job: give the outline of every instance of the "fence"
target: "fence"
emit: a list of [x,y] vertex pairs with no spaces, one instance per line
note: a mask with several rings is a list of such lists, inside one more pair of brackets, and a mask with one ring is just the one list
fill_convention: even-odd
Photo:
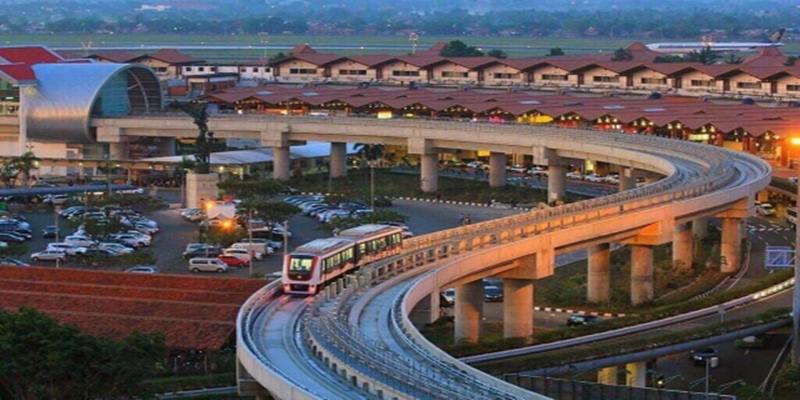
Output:
[[608,385],[591,382],[515,374],[504,374],[503,379],[508,382],[550,397],[556,400],[736,400],[736,396],[711,393],[694,392],[656,388],[620,386],[616,385]]

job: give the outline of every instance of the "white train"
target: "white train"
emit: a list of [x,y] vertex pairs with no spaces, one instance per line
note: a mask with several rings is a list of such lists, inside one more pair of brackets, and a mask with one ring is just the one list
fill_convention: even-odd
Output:
[[354,270],[367,263],[389,256],[398,254],[402,245],[402,228],[388,225],[369,224],[345,230],[335,237],[314,240],[299,247],[284,258],[282,281],[284,293],[293,294],[313,295],[328,283],[342,275]]

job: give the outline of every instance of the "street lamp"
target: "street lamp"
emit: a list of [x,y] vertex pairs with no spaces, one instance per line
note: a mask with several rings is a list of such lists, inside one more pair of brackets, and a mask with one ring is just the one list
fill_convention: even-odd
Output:
[[205,252],[206,258],[210,257],[209,256],[209,251],[208,234],[210,230],[210,220],[209,215],[211,211],[215,205],[214,201],[208,200],[210,201],[200,202],[203,206],[205,213],[205,218],[204,222],[205,222],[204,230]]
[[[791,361],[793,366],[800,366],[800,290],[797,288],[800,283],[800,223],[795,223],[795,227],[794,272],[793,302],[792,315],[793,320],[792,327],[792,344]],[[796,210],[800,210],[800,180],[796,186],[796,195],[795,204]],[[795,146],[800,146],[800,136],[790,137],[790,145]],[[800,175],[800,171],[797,173]]]

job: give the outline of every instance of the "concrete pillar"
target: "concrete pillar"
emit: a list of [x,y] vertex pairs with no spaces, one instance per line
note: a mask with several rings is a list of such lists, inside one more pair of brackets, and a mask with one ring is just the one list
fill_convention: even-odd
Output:
[[216,200],[218,196],[218,189],[217,185],[219,181],[219,177],[217,173],[201,174],[197,174],[193,172],[189,172],[186,176],[186,207],[191,208],[203,208],[202,200]]
[[680,269],[692,269],[694,244],[692,230],[692,222],[681,224],[676,224],[673,232],[672,253],[673,266]]
[[640,362],[634,362],[626,364],[626,386],[633,387],[646,387],[646,362],[642,361]]
[[421,190],[426,193],[436,192],[438,189],[438,153],[433,153],[429,154],[420,154],[421,164]]
[[615,366],[608,367],[602,368],[597,371],[597,383],[607,385],[617,385],[618,379],[618,368]]
[[653,270],[653,250],[651,246],[639,245],[630,245],[631,257],[631,284],[630,293],[632,305],[638,305],[654,299]]
[[347,166],[346,143],[338,142],[331,143],[330,162],[330,171],[331,178],[341,178],[346,176],[347,172]]
[[490,156],[489,183],[490,187],[503,187],[506,183],[506,173],[507,157],[505,153],[491,152]]
[[741,219],[737,218],[721,218],[722,225],[721,244],[721,273],[732,273],[737,271],[740,266],[741,242],[741,232],[740,227],[741,223]]
[[127,142],[121,141],[123,142],[108,142],[108,151],[110,161],[126,160],[129,158]]
[[548,165],[548,202],[552,202],[558,200],[563,200],[565,195],[566,166],[562,165]]
[[482,280],[477,280],[462,285],[456,288],[456,296],[454,308],[455,342],[464,341],[473,343],[478,342],[481,322],[484,292]]
[[693,236],[700,240],[706,238],[708,234],[708,217],[702,217],[694,220],[692,224],[692,232]]
[[636,179],[634,175],[634,169],[630,168],[621,168],[619,176],[619,191],[629,190],[636,187]]
[[503,326],[504,338],[529,337],[533,334],[533,311],[534,281],[529,279],[513,279],[507,278],[503,280]]
[[429,296],[429,314],[428,323],[433,323],[437,321],[441,315],[440,295],[440,289],[436,288]]
[[610,246],[607,242],[599,245],[588,248],[588,251],[587,301],[594,303],[606,303],[610,301]]
[[291,161],[289,153],[290,148],[288,146],[284,147],[273,147],[273,175],[274,179],[282,181],[288,181],[290,178]]

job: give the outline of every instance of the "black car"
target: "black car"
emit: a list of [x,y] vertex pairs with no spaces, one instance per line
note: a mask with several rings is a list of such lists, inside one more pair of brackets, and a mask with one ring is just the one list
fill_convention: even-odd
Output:
[[59,233],[60,235],[60,231],[56,226],[52,225],[49,225],[51,226],[46,226],[42,231],[42,237],[45,238],[56,238]]
[[713,348],[704,348],[706,349],[694,350],[690,352],[690,357],[694,364],[695,365],[701,365],[703,366],[712,359],[719,357],[718,352]]
[[11,233],[7,232],[0,232],[0,241],[6,242],[9,243],[21,243],[25,242],[25,238],[16,234]]
[[105,249],[93,248],[87,248],[84,252],[76,253],[80,256],[87,257],[102,257],[117,256],[118,254]]
[[496,286],[484,286],[484,302],[503,302],[503,292],[501,288]]
[[577,314],[572,314],[567,321],[567,326],[580,326],[593,324],[601,321],[602,319],[598,316],[593,315]]
[[194,249],[188,252],[184,252],[183,256],[185,259],[189,259],[199,257],[216,257],[222,254],[222,250],[218,247],[211,247],[205,248],[201,247],[201,248]]
[[29,264],[24,262],[16,259],[10,258],[0,258],[0,266],[12,266],[27,267],[31,265]]

